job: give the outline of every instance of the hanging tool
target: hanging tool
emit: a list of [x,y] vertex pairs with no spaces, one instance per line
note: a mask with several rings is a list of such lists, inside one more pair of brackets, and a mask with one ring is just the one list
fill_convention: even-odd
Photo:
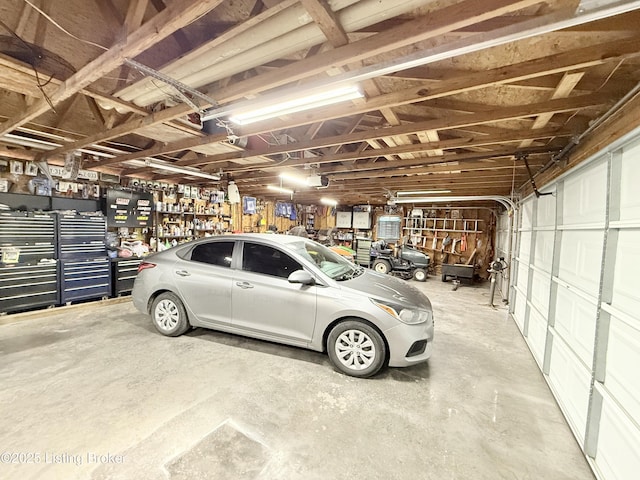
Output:
[[448,233],[444,238],[442,242],[442,244],[441,251],[444,252],[445,248],[446,247],[450,244],[452,240],[449,236]]
[[455,248],[457,244],[460,240],[458,239],[453,239],[452,242],[451,253],[456,253],[455,250]]

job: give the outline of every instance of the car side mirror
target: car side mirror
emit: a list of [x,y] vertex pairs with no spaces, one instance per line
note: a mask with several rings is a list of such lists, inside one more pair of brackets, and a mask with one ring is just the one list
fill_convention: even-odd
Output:
[[308,272],[304,270],[298,270],[291,273],[288,278],[289,283],[299,284],[306,285],[314,285],[315,281],[314,277]]

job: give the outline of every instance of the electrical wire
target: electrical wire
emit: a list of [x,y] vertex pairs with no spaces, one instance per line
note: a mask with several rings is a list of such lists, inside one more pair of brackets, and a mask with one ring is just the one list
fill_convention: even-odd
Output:
[[622,58],[612,70],[602,83],[595,91],[595,92],[599,92],[609,81],[617,70],[621,67],[625,60],[625,58]]
[[43,97],[54,113],[57,113],[53,104],[50,98],[44,90],[44,87],[48,85],[53,78],[53,73],[45,83],[41,83],[39,72],[36,66],[36,59],[42,58],[42,55],[34,49],[34,47],[23,39],[0,19],[0,24],[13,36],[31,52],[28,62],[34,71],[36,81],[36,85]]
[[78,37],[70,32],[60,25],[51,17],[46,13],[35,5],[29,0],[23,0],[56,27],[60,30],[66,34],[79,41],[86,44],[94,46],[101,49],[105,51],[109,50],[108,48],[94,42],[83,39]]

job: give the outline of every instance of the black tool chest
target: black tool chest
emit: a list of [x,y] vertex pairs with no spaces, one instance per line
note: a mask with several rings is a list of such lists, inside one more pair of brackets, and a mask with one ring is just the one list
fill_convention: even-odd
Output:
[[0,211],[0,314],[58,305],[68,304],[74,301],[115,297],[131,293],[139,264],[143,260],[139,258],[109,258],[105,241],[107,226],[105,216],[58,212],[48,212]]
[[116,297],[122,295],[131,293],[137,273],[138,267],[143,260],[140,258],[116,258],[111,260],[112,264],[112,296]]
[[25,212],[12,212],[0,212],[0,312],[11,312],[31,308],[55,305],[59,303],[58,266],[56,259],[56,216],[51,213]]
[[80,300],[105,297],[110,296],[111,292],[110,263],[105,246],[106,219],[102,216],[71,214],[58,214],[58,257],[60,261],[60,302],[64,304],[76,300]]

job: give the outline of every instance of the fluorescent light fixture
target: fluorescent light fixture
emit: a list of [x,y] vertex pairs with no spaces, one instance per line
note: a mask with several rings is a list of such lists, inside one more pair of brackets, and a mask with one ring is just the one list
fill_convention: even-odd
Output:
[[270,190],[282,193],[291,194],[295,193],[294,192],[293,190],[273,185],[269,185],[266,187]]
[[278,176],[283,180],[289,181],[300,185],[307,186],[308,186],[307,179],[305,178],[299,177],[285,173],[282,173]]
[[434,194],[447,194],[452,192],[449,190],[425,190],[423,191],[403,191],[405,192],[398,191],[396,196],[411,195]]
[[337,206],[338,204],[339,203],[335,200],[328,198],[324,197],[320,199],[320,202],[325,205],[332,206]]
[[[251,110],[237,113],[231,116],[229,120],[240,125],[244,125],[261,121],[284,115],[320,107],[358,98],[362,98],[363,94],[357,85],[349,85],[323,91],[306,96],[278,102]],[[208,118],[205,113],[204,120]]]
[[216,181],[220,180],[220,176],[209,174],[193,168],[187,167],[176,166],[164,163],[154,162],[149,159],[145,159],[145,165],[151,168],[159,169],[182,174],[199,177]]

